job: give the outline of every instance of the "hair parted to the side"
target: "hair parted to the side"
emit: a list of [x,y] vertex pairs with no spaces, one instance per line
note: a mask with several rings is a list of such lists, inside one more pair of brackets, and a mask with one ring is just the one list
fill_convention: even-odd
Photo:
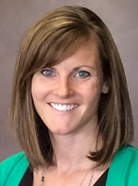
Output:
[[31,83],[34,73],[41,69],[55,65],[73,54],[79,47],[81,45],[88,41],[93,42],[92,38],[96,39],[104,77],[104,79],[108,84],[110,91],[106,94],[102,94],[101,97],[98,110],[99,122],[99,134],[101,134],[103,139],[103,147],[96,152],[91,152],[89,156],[90,159],[96,161],[100,164],[104,164],[111,160],[118,149],[132,141],[133,137],[133,120],[131,108],[125,75],[120,57],[117,50],[116,46],[108,29],[100,18],[90,10],[84,7],[74,6],[65,6],[56,9],[48,13],[38,20],[29,30],[22,42],[17,59],[14,76],[10,112],[11,122],[16,135],[33,168],[37,168],[46,164],[52,164],[53,151],[49,136],[48,130],[36,112],[31,95]]

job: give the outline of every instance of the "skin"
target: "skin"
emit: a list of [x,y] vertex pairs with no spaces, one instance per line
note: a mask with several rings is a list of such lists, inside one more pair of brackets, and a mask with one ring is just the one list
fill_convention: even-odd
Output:
[[[92,42],[82,45],[73,55],[51,68],[48,68],[34,74],[32,81],[32,96],[36,110],[43,121],[48,128],[54,151],[54,158],[55,166],[48,168],[45,176],[47,181],[46,185],[68,185],[80,185],[80,181],[84,176],[88,172],[83,184],[86,185],[91,175],[90,169],[93,169],[96,165],[96,163],[89,160],[86,156],[91,151],[96,150],[96,138],[98,131],[98,120],[97,111],[101,93],[108,93],[108,88],[105,82],[103,82],[103,77],[101,65],[98,54],[96,42]],[[65,105],[63,104],[78,105],[75,109],[67,111],[58,110],[52,107],[50,103],[60,104]],[[105,170],[108,166],[107,165],[94,171],[93,184]],[[34,185],[40,184],[42,169],[38,171],[34,171]],[[102,140],[98,143],[98,148],[102,144]]]

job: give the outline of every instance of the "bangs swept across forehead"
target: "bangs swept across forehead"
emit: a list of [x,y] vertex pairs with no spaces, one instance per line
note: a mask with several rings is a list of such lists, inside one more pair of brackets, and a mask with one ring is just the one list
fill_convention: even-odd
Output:
[[66,7],[65,12],[63,8],[61,10],[59,9],[54,10],[56,11],[52,11],[45,15],[34,24],[30,29],[24,41],[25,42],[24,46],[26,46],[26,58],[25,63],[29,63],[27,64],[31,67],[29,68],[28,68],[30,72],[38,70],[47,67],[53,66],[70,56],[74,54],[78,48],[86,42],[89,41],[93,34],[92,35],[92,30],[95,30],[91,28],[89,27],[92,27],[88,24],[88,20],[85,22],[84,18],[88,19],[85,14],[79,9],[75,9],[75,10],[69,8],[71,7]]

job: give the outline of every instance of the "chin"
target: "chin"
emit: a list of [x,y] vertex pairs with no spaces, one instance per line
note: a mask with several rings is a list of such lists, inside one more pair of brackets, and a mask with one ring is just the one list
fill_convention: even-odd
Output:
[[62,136],[67,135],[71,133],[71,131],[66,129],[67,130],[63,129],[65,130],[61,129],[58,128],[58,129],[49,130],[51,134],[52,133],[54,135],[61,135]]
[[66,126],[62,126],[57,128],[49,128],[50,133],[52,133],[54,135],[62,135],[60,136],[68,135],[74,133],[75,129],[75,127],[69,127],[69,124],[68,126],[64,127]]

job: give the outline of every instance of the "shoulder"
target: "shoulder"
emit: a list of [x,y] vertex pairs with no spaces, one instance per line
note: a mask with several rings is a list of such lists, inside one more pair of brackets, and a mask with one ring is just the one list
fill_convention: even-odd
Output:
[[[138,185],[138,149],[132,146],[128,145],[121,148],[115,155],[112,161],[109,171],[107,183],[108,183],[107,186],[112,184],[112,186],[117,186],[119,182],[120,184],[120,186],[124,186],[127,185],[131,186]],[[115,180],[117,181],[113,183],[113,180]]]
[[28,161],[26,157],[24,152],[20,152],[18,153],[17,153],[9,157],[0,163],[0,170],[2,170],[8,172],[13,170],[13,171],[18,169],[20,167],[21,169],[21,167],[25,168],[23,167],[28,167]]
[[129,145],[127,146],[125,146],[120,149],[115,155],[112,163],[114,164],[115,163],[119,161],[120,162],[124,163],[126,166],[126,163],[132,165],[130,166],[135,166],[135,164],[138,168],[138,149],[133,146]]
[[138,157],[138,149],[136,147],[129,145],[122,147],[115,155],[115,157],[119,157],[117,156],[122,157],[122,156],[125,157],[123,156],[130,157],[134,156]]
[[18,153],[13,155],[6,159],[0,163],[0,181],[1,185],[6,186],[10,185],[10,183],[13,183],[13,186],[14,186],[14,182],[18,184],[20,181],[22,177],[27,169],[29,165],[29,164],[24,152],[20,152]]
[[9,157],[0,163],[1,166],[11,163],[9,164],[14,165],[17,163],[18,163],[23,160],[26,160],[26,157],[24,152],[19,152]]
[[133,176],[136,173],[138,177],[138,149],[130,145],[127,146],[125,146],[120,149],[115,155],[112,162],[111,166],[112,168],[112,166],[115,167],[120,170],[122,169],[127,172],[133,171]]

